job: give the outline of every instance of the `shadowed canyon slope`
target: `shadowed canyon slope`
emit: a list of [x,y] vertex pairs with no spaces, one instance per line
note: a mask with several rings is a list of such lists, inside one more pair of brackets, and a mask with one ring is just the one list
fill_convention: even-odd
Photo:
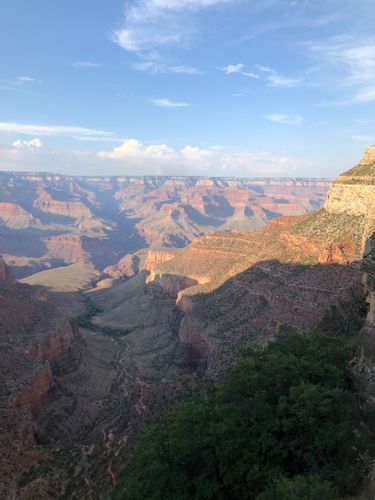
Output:
[[172,177],[71,177],[50,174],[0,173],[0,249],[7,263],[13,266],[17,277],[24,277],[45,269],[80,263],[94,266],[99,270],[116,263],[122,256],[150,246],[167,247],[183,247],[196,237],[217,230],[251,230],[262,226],[269,220],[279,216],[304,214],[321,205],[325,197],[329,181],[322,179],[240,179]]
[[[2,374],[2,423],[10,431],[2,436],[2,447],[8,451],[0,464],[2,480],[0,495],[6,498],[102,498],[121,473],[142,429],[187,395],[198,393],[207,381],[220,377],[237,359],[239,348],[250,345],[263,345],[276,336],[281,325],[290,325],[305,335],[317,325],[331,305],[361,294],[362,273],[359,266],[364,240],[375,230],[370,201],[375,183],[375,148],[370,148],[359,165],[336,180],[331,187],[325,205],[310,214],[278,218],[253,231],[218,231],[198,237],[191,236],[192,242],[183,248],[160,248],[125,249],[110,263],[101,260],[103,272],[97,287],[83,293],[74,293],[67,287],[63,293],[46,292],[46,288],[17,283],[5,263],[0,261],[1,338]],[[97,191],[80,181],[77,185],[82,192],[77,202],[90,208],[90,217],[80,219],[68,235],[58,233],[46,236],[44,227],[53,223],[42,216],[55,217],[57,213],[33,212],[34,194],[25,208],[33,217],[25,231],[30,231],[36,250],[41,234],[48,238],[81,238],[83,258],[76,265],[91,264],[92,254],[99,258],[105,247],[89,247],[85,238],[95,241],[114,229],[108,212],[99,217],[95,204],[113,199],[113,190],[106,180],[98,179],[94,182],[106,187]],[[160,201],[160,185],[147,192],[143,181],[131,187],[144,201],[137,210],[144,208],[155,190]],[[365,187],[368,210],[359,213],[357,201],[362,192],[357,186]],[[51,199],[42,193],[41,207],[50,210]],[[4,234],[14,234],[17,230],[3,227]],[[181,181],[168,179],[174,190]],[[205,208],[205,217],[214,217],[211,209]],[[75,232],[81,224],[86,237]],[[223,207],[217,202],[214,218]],[[75,212],[78,205],[74,202],[68,209]],[[138,216],[132,228],[145,219]],[[135,209],[128,206],[127,219]],[[58,202],[52,210],[62,210]],[[122,194],[117,196],[122,204],[124,199]],[[211,184],[203,189],[214,189]]]

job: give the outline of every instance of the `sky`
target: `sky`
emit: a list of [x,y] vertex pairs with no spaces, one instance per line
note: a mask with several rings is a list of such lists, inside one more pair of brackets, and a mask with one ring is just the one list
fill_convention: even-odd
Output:
[[375,143],[375,0],[32,0],[0,0],[0,170],[45,171],[76,175],[200,175],[254,177],[333,177],[357,163],[366,147]]

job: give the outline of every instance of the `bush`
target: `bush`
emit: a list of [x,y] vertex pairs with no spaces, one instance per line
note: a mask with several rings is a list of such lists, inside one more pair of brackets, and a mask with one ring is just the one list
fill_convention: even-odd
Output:
[[264,350],[248,350],[244,359],[236,365],[208,397],[189,401],[167,415],[157,424],[146,430],[126,470],[124,479],[113,494],[113,498],[135,500],[241,499],[276,500],[299,498],[322,500],[352,493],[361,479],[360,441],[353,431],[357,426],[358,419],[355,402],[349,390],[347,365],[352,352],[340,340],[317,332],[306,338],[294,333],[269,344]]
[[93,328],[92,319],[94,316],[102,312],[101,308],[94,303],[91,298],[90,298],[85,295],[83,297],[83,301],[85,309],[84,313],[83,313],[77,317],[77,321],[79,326],[83,328],[89,329]]

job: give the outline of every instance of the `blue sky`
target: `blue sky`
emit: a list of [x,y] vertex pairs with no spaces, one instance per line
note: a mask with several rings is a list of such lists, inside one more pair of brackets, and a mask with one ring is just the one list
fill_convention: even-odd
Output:
[[0,12],[0,170],[32,170],[92,175],[151,174],[250,176],[334,176],[357,162],[365,147],[375,142],[375,0],[89,0],[66,0],[59,2],[48,0],[1,0]]

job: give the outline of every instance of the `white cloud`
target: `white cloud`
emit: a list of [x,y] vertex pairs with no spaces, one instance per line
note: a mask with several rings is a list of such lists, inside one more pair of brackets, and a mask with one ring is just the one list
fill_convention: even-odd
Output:
[[18,149],[29,149],[33,150],[36,149],[40,149],[44,146],[40,138],[35,138],[28,141],[18,139],[12,143],[13,146]]
[[244,71],[244,64],[241,63],[237,64],[228,65],[222,69],[227,74],[239,73],[240,74],[247,77],[258,79],[260,78],[260,76],[254,73]]
[[317,44],[311,43],[307,45],[311,53],[320,60],[324,70],[327,72],[327,68],[334,73],[333,80],[340,91],[350,96],[338,103],[342,104],[368,102],[375,102],[375,43],[371,40],[365,40],[358,43],[358,39],[353,39],[348,37],[340,36],[332,39],[324,43]]
[[237,64],[228,65],[222,69],[227,74],[237,73],[241,73],[244,67],[244,64],[241,63]]
[[187,145],[178,150],[165,144],[154,144],[148,145],[134,139],[128,139],[120,146],[108,151],[102,151],[96,154],[101,160],[113,160],[133,171],[147,173],[171,174],[198,175],[205,175],[209,172],[215,172],[215,175],[242,176],[287,175],[302,167],[313,166],[313,162],[291,157],[275,155],[269,152],[255,152],[243,150],[235,150],[219,146],[203,148]]
[[275,87],[283,87],[287,88],[296,86],[302,82],[302,78],[291,78],[283,76],[278,73],[274,70],[266,66],[256,65],[256,67],[263,75],[262,77],[258,74],[244,70],[245,65],[241,63],[236,64],[230,64],[223,68],[223,71],[227,74],[240,74],[244,76],[256,79],[264,79],[268,86]]
[[190,105],[189,104],[185,102],[173,101],[167,98],[157,98],[159,99],[154,99],[151,101],[155,106],[169,108],[182,108],[187,107]]
[[17,77],[17,82],[21,83],[19,84],[26,83],[36,83],[41,84],[42,82],[41,80],[33,78],[29,76],[21,76]]
[[102,66],[101,64],[87,61],[83,61],[79,62],[75,62],[71,65],[75,68],[98,68]]
[[184,74],[199,75],[203,73],[196,68],[182,65],[168,65],[163,63],[148,61],[140,63],[136,63],[132,66],[139,71],[147,71],[153,74],[161,74],[165,73],[180,74]]
[[271,74],[267,79],[270,86],[275,87],[294,87],[298,85],[301,81],[301,79],[297,78],[289,78],[276,74]]
[[274,114],[265,115],[267,119],[273,122],[291,125],[299,125],[303,123],[303,117],[299,115],[294,115]]
[[130,52],[143,52],[168,45],[185,45],[195,32],[194,23],[192,22],[191,15],[202,10],[221,4],[232,3],[238,0],[133,0],[125,9],[123,24],[123,28],[113,31],[112,40],[122,48]]
[[273,69],[266,66],[256,65],[259,71],[265,74],[265,78],[269,86],[276,87],[285,87],[287,88],[296,86],[302,82],[302,78],[294,78],[286,77],[281,75]]
[[25,124],[6,122],[0,122],[0,133],[14,133],[28,135],[57,136],[67,135],[71,136],[75,135],[79,136],[94,137],[98,138],[105,137],[110,137],[114,135],[110,132],[75,126],[55,126],[47,125]]

